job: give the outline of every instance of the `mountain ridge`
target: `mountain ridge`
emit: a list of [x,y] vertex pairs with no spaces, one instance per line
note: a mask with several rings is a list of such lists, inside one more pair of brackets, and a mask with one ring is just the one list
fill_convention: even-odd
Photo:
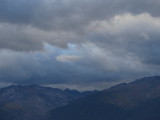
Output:
[[158,113],[160,105],[160,76],[155,76],[151,77],[147,77],[140,79],[130,83],[123,83],[110,88],[84,97],[74,101],[73,102],[69,104],[50,111],[48,114],[49,117],[44,120],[65,120],[78,120],[109,120],[153,120],[150,118],[154,118],[154,120],[158,120],[160,119],[160,115]]
[[[38,85],[32,84],[34,85],[28,85],[24,86],[20,85],[13,85],[3,88],[0,89],[0,111],[7,114],[7,116],[12,116],[9,120],[13,120],[11,118],[13,118],[17,120],[29,120],[27,119],[33,120],[40,119],[39,115],[40,116],[42,116],[48,111],[67,104],[74,100],[91,93],[92,92],[78,92],[80,91],[65,89],[67,90],[61,90],[57,88],[55,88],[43,87]],[[0,120],[1,118],[3,116],[0,116]]]

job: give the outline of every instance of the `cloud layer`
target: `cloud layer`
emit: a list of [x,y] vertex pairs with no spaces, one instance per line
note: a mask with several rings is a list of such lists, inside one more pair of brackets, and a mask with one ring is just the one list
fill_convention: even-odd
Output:
[[[71,0],[20,0],[22,1],[14,0],[0,0],[0,82],[4,84],[30,84],[37,83],[35,84],[66,86],[81,88],[85,85],[84,89],[91,88],[103,89],[104,87],[103,83],[110,85],[124,81],[131,81],[134,79],[145,76],[155,75],[159,75],[160,65],[160,39],[160,4],[159,0],[137,0],[133,1],[123,0],[83,0],[79,1]],[[98,87],[94,86],[97,84]]]

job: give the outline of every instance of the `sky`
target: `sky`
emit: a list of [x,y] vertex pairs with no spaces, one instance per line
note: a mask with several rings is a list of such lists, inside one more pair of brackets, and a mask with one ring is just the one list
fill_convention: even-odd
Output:
[[101,90],[122,82],[130,82],[139,78],[143,77],[160,75],[160,0],[0,0],[0,87],[16,84],[26,85],[31,84],[36,84],[44,86],[75,89],[83,91],[84,90]]

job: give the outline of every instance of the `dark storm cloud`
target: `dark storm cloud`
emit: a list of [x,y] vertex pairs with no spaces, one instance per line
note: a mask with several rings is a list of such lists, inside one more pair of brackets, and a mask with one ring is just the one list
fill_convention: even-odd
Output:
[[72,88],[85,86],[85,89],[89,88],[90,84],[92,89],[98,85],[97,89],[101,88],[101,86],[115,84],[121,81],[130,81],[144,76],[155,75],[159,75],[160,61],[160,39],[160,4],[159,0],[102,0],[80,0],[82,1],[69,0],[0,0],[0,79],[0,84],[33,84],[31,83],[40,84],[53,84],[59,86],[67,86]]
[[[6,51],[1,51],[0,54],[0,84],[4,85],[17,84],[33,84],[48,85],[63,88],[67,87],[72,88],[76,88],[80,90],[84,90],[103,89],[121,82],[126,82],[131,81],[140,77],[153,74],[149,72],[158,73],[158,68],[155,69],[153,66],[149,67],[142,64],[139,61],[135,60],[128,56],[124,56],[108,53],[102,48],[97,47],[94,45],[85,45],[79,48],[74,48],[70,49],[67,53],[73,54],[80,51],[79,56],[69,55],[61,55],[66,53],[66,50],[54,49],[47,52],[27,53],[16,52]],[[55,59],[59,56],[62,59]],[[75,61],[75,57],[77,59],[78,56],[78,61]],[[80,60],[80,55],[83,55]]]
[[11,82],[15,84],[56,84],[75,83],[94,82],[100,81],[104,81],[106,75],[105,73],[101,73],[101,71],[98,72],[94,67],[92,68],[89,66],[85,66],[84,64],[76,63],[70,63],[64,64],[66,63],[61,64],[59,61],[58,63],[54,57],[55,56],[51,56],[45,57],[47,56],[39,55],[37,56],[33,54],[23,53],[24,54],[14,52],[10,53],[9,51],[4,51],[0,53],[1,62],[0,60],[0,74],[1,72],[0,78],[0,82]]
[[81,62],[73,63],[61,63],[56,61],[56,59],[53,59],[53,56],[49,58],[42,56],[35,58],[35,55],[15,53],[11,53],[8,51],[2,51],[0,55],[1,59],[0,64],[0,74],[1,72],[0,78],[0,82],[3,82],[17,84],[63,84],[61,85],[70,84],[82,84],[86,83],[89,84],[93,82],[102,82],[106,81],[111,82],[117,81],[116,79],[120,80],[120,79],[124,78],[121,74],[122,70],[121,72],[117,71],[117,75],[115,77],[115,73],[111,71],[106,70],[108,71],[103,70],[100,68],[95,68],[95,65],[100,64],[101,60],[96,60],[96,62],[89,60],[88,61],[93,63],[89,63],[91,64]]
[[22,1],[16,0],[0,0],[0,27],[1,25],[0,34],[0,48],[5,49],[10,49],[18,51],[28,51],[43,50],[44,46],[43,47],[44,43],[48,43],[62,48],[68,48],[68,43],[74,43],[72,44],[82,43],[86,42],[86,36],[93,31],[89,30],[88,32],[88,26],[96,21],[100,22],[102,21],[111,20],[114,16],[128,13],[137,14],[148,13],[156,17],[160,16],[159,12],[158,12],[160,8],[160,4],[158,0],[151,1],[151,0],[144,1],[144,0],[135,1],[121,0],[90,0],[86,1],[84,0],[80,1],[70,0],[20,0]]
[[99,20],[104,20],[109,19],[114,16],[119,14],[128,13],[139,14],[144,13],[148,13],[154,16],[160,16],[159,9],[160,4],[158,0],[141,0],[135,1],[121,0],[98,0],[100,1],[94,0],[90,0],[86,1],[84,0],[80,1],[70,0],[20,0],[22,1],[14,0],[1,0],[0,3],[0,18],[1,22],[7,22],[20,24],[20,23],[33,25],[34,26],[46,29],[68,29],[66,30],[74,29],[74,30],[87,24],[92,21]]
[[17,0],[1,0],[0,3],[0,21],[3,22],[8,22],[21,24],[22,23],[30,23],[33,18],[37,8],[38,10],[39,8],[39,7],[42,1],[40,0],[26,0],[28,1],[24,0],[19,1]]

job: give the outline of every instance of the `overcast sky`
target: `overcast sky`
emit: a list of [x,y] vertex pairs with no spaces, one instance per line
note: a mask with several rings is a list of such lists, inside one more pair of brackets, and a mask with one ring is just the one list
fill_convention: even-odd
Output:
[[37,84],[46,86],[84,90],[103,89],[122,82],[129,82],[142,77],[160,75],[160,0],[0,0],[0,87],[1,87],[13,84]]

